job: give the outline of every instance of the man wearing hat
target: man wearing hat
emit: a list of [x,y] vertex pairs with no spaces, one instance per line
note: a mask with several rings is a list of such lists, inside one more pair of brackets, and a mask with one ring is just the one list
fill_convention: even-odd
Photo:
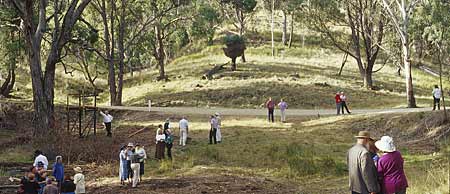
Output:
[[349,174],[349,183],[350,191],[354,194],[375,194],[380,192],[380,186],[377,180],[377,170],[373,160],[371,154],[368,149],[369,147],[369,143],[372,139],[368,131],[360,131],[356,137],[358,142],[348,151],[347,156],[347,162]]

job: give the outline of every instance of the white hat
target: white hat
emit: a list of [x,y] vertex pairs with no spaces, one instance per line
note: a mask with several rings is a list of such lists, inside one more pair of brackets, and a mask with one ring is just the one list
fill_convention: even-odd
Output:
[[220,115],[217,111],[215,114],[216,116],[220,116]]
[[134,147],[134,144],[130,142],[131,143],[128,143],[127,147]]
[[375,142],[375,146],[381,151],[386,152],[392,152],[396,151],[396,150],[392,137],[388,136],[382,136],[381,139]]
[[75,172],[80,173],[82,172],[82,169],[79,167],[75,167],[74,170]]

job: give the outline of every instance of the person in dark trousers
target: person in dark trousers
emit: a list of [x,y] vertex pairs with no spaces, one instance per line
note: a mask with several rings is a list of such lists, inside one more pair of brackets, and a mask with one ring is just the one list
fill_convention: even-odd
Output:
[[112,136],[112,131],[111,133],[112,127],[113,116],[110,115],[108,111],[105,111],[104,114],[101,110],[100,113],[103,117],[103,121],[105,126],[105,128],[107,132],[107,136],[110,137]]
[[209,144],[212,144],[214,140],[214,144],[217,144],[216,134],[218,126],[218,122],[215,116],[213,114],[210,118],[212,119],[210,121],[211,127],[209,135]]
[[172,132],[170,129],[167,129],[166,132],[166,137],[165,142],[167,150],[167,155],[170,160],[172,160],[172,154],[171,150],[173,146],[173,138],[174,140]]
[[38,193],[41,188],[40,186],[35,179],[35,174],[33,173],[29,173],[26,179],[22,179],[21,184],[20,182],[22,190],[20,191],[24,191],[21,193],[28,194],[38,194]]
[[337,112],[337,115],[340,115],[341,107],[341,105],[340,92],[337,92],[335,96],[335,100]]
[[274,112],[275,104],[271,97],[269,97],[269,98],[265,105],[266,105],[266,107],[268,110],[268,119],[270,123],[270,120],[273,124],[274,120]]
[[64,177],[64,181],[61,185],[61,191],[60,189],[61,194],[75,194],[76,186],[73,181],[69,175],[67,175]]
[[164,127],[163,129],[166,130],[171,128],[170,123],[170,118],[168,118],[165,120]]
[[54,176],[57,183],[58,188],[60,188],[61,184],[64,180],[64,166],[62,162],[62,156],[57,156],[56,159],[56,161],[53,167],[53,171],[52,175]]
[[436,110],[436,104],[438,108],[439,111],[440,109],[440,100],[442,96],[442,92],[440,88],[439,89],[438,85],[435,85],[435,87],[432,92],[433,98],[433,110]]
[[342,115],[343,113],[344,115],[344,108],[345,108],[348,114],[352,114],[351,113],[348,108],[346,103],[347,99],[347,98],[344,92],[341,92],[340,98],[341,104]]

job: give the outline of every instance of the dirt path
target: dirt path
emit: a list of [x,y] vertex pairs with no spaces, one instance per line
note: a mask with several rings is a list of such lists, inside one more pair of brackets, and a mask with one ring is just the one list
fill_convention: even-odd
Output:
[[[189,107],[152,107],[151,112],[161,113],[178,114],[188,114],[186,115],[194,114],[209,115],[218,112],[223,115],[246,116],[263,116],[267,115],[267,110],[262,108],[260,109],[249,109],[227,108],[217,108],[213,107],[209,108]],[[352,110],[352,114],[374,114],[397,113],[422,112],[431,111],[431,108],[394,108],[390,109],[364,109]],[[288,109],[286,114],[293,116],[306,116],[329,115],[335,115],[337,110],[333,109],[319,109],[315,110],[299,109]],[[141,107],[119,106],[99,106],[99,108],[108,109],[120,110],[143,111],[149,111],[149,107]],[[279,110],[275,110],[275,114],[278,114]]]

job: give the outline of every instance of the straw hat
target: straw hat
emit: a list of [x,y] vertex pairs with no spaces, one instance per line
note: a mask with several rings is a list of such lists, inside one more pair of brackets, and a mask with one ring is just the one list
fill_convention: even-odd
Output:
[[396,151],[396,148],[393,141],[392,137],[388,136],[382,136],[381,139],[375,142],[375,146],[381,151],[386,152],[392,152]]
[[370,132],[368,131],[359,131],[358,135],[356,136],[355,137],[355,138],[359,138],[368,139],[375,140],[371,137],[370,136]]
[[83,170],[79,167],[75,167],[73,170],[78,173],[81,173],[82,171]]

